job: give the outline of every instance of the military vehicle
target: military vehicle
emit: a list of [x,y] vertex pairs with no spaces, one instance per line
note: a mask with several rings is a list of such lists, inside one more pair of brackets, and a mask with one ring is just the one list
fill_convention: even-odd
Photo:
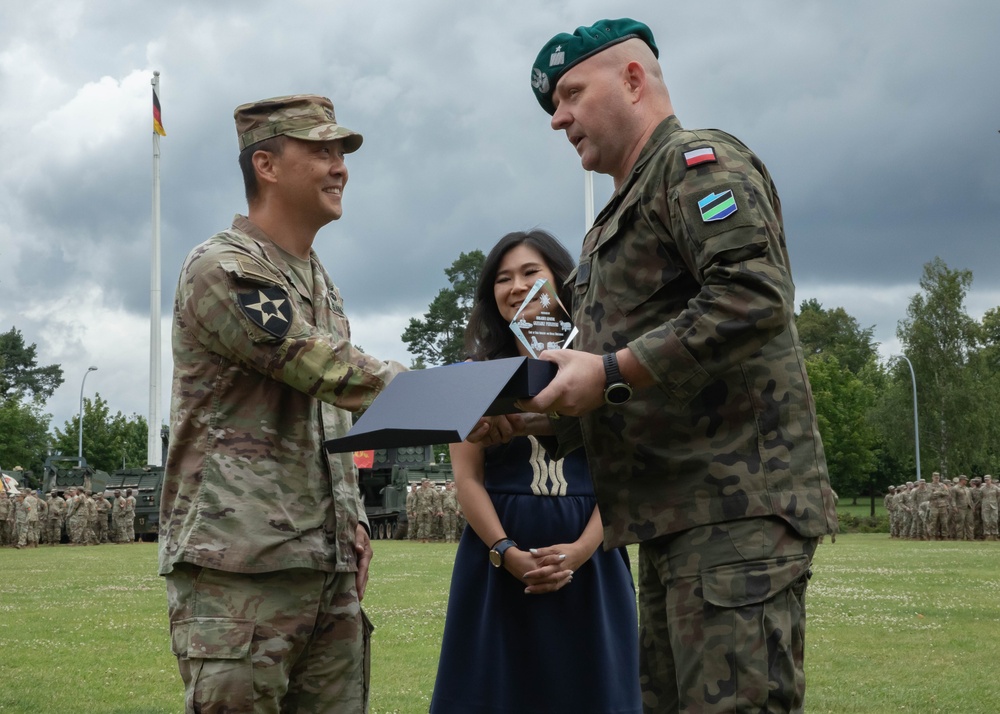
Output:
[[105,496],[112,499],[115,490],[120,490],[124,497],[126,489],[131,489],[136,502],[134,522],[134,533],[144,541],[154,541],[158,538],[159,528],[159,508],[164,470],[163,466],[146,466],[116,470],[110,476],[105,489]]
[[419,482],[425,477],[437,482],[451,479],[450,465],[438,465],[434,463],[433,446],[417,446],[355,452],[354,459],[359,471],[359,485],[373,539],[400,539],[405,537],[408,525],[406,511],[406,498],[410,484]]
[[[108,473],[88,466],[85,457],[67,456],[57,456],[49,456],[43,464],[42,492],[47,494],[52,490],[62,495],[69,487],[81,487],[89,493],[103,492],[110,477]],[[75,464],[67,468],[62,466],[69,463]]]

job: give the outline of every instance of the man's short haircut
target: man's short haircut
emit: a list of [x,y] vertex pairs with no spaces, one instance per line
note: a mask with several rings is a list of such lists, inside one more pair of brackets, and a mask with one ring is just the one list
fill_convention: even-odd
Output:
[[277,135],[248,146],[239,153],[239,163],[243,176],[246,198],[248,206],[254,203],[258,198],[260,189],[252,159],[253,155],[258,151],[265,151],[280,157],[283,150],[286,139],[285,135]]

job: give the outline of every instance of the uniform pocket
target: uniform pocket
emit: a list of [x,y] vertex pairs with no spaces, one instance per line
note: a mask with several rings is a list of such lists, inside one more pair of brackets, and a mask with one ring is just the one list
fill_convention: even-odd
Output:
[[186,690],[186,705],[189,711],[214,710],[211,706],[226,703],[230,712],[254,712],[253,676],[250,652],[254,630],[254,621],[234,618],[213,618],[197,617],[173,622],[171,629],[171,649],[178,659]]
[[713,711],[743,711],[749,709],[790,711],[801,705],[804,688],[802,669],[804,649],[804,594],[810,560],[808,554],[795,557],[755,561],[722,566],[705,570],[700,574],[705,604],[703,664],[706,686],[706,698],[717,706]]
[[254,629],[254,621],[231,618],[197,617],[174,622],[171,629],[172,652],[179,657],[210,659],[238,659],[248,657]]

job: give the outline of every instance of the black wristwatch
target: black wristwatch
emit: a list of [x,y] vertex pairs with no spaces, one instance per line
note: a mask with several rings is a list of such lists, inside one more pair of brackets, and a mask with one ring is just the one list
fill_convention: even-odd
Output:
[[508,537],[499,541],[493,545],[489,552],[489,556],[490,562],[494,567],[498,568],[502,566],[505,552],[512,547],[517,547],[517,544]]
[[631,399],[633,392],[631,385],[624,381],[620,372],[616,353],[603,354],[603,361],[606,378],[606,384],[604,392],[605,403],[611,406],[619,406],[625,404]]

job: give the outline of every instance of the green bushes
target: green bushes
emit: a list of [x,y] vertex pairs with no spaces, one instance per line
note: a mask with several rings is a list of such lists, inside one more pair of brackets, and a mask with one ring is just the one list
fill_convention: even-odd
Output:
[[843,511],[838,511],[838,522],[841,533],[889,533],[889,520],[887,513],[877,513],[876,516],[861,516]]

